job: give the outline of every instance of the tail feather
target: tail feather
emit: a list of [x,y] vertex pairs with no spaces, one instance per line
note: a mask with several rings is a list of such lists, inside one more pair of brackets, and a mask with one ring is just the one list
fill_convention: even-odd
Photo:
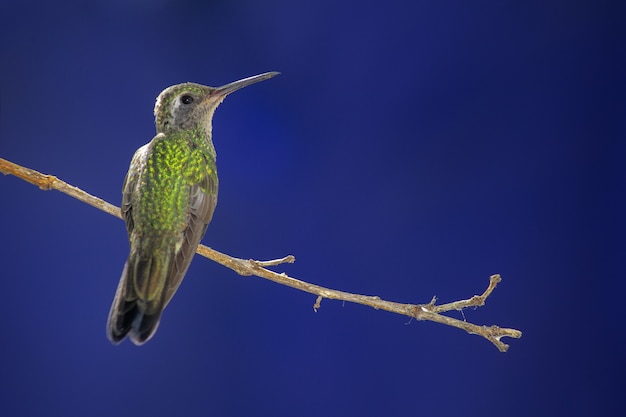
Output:
[[[147,261],[148,264],[156,268],[151,268],[146,266],[146,260],[138,261],[130,256],[125,265],[110,311],[107,327],[107,335],[112,343],[119,344],[127,335],[135,345],[141,345],[149,340],[157,330],[164,305],[164,297],[166,292],[162,283],[166,281],[162,277],[167,276],[169,268],[160,268],[161,263]],[[141,290],[152,284],[157,286],[156,299],[144,300],[146,292]],[[141,294],[137,294],[138,285],[143,288],[139,290]],[[136,277],[136,270],[141,275]],[[136,266],[129,268],[129,264]],[[137,268],[140,264],[143,268]]]
[[156,314],[148,315],[149,314],[141,313],[137,314],[131,330],[129,336],[133,343],[138,346],[146,342],[153,336],[157,329],[160,321],[161,311]]

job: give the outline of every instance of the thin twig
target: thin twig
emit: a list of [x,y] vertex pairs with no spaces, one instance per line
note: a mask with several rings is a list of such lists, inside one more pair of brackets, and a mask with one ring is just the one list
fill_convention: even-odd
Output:
[[[481,326],[446,316],[440,313],[472,307],[483,306],[486,300],[501,280],[500,274],[491,275],[488,288],[480,295],[475,295],[468,299],[445,304],[436,305],[436,297],[426,304],[406,304],[383,300],[379,297],[356,294],[326,288],[290,277],[284,273],[275,273],[265,267],[295,262],[295,257],[291,255],[278,259],[267,261],[248,260],[232,257],[200,244],[197,253],[233,270],[243,276],[256,276],[318,296],[313,307],[317,313],[323,298],[352,302],[403,315],[420,320],[427,320],[459,328],[471,334],[479,335],[490,341],[502,352],[506,352],[509,346],[500,340],[504,337],[520,338],[522,334],[519,330],[494,326]],[[76,187],[70,185],[54,176],[43,174],[0,158],[0,172],[18,177],[45,190],[55,189],[121,219],[119,208]]]
[[292,255],[288,255],[288,256],[278,259],[266,261],[259,261],[249,260],[254,263],[258,266],[262,267],[275,266],[286,263],[294,263],[296,258]]

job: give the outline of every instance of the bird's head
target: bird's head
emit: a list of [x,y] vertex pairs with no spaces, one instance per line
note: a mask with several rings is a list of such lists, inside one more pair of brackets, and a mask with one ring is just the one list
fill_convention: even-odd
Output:
[[202,127],[210,134],[212,117],[215,110],[227,95],[237,90],[257,82],[264,81],[280,73],[276,72],[268,72],[230,83],[220,87],[211,87],[193,83],[182,83],[167,88],[160,93],[156,101],[154,112],[157,132],[162,133],[174,130],[187,130]]

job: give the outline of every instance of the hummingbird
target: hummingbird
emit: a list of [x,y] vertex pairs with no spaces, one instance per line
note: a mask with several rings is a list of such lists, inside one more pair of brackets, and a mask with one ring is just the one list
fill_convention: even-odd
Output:
[[156,136],[135,152],[122,188],[121,214],[125,222],[130,246],[130,252],[124,267],[108,317],[107,336],[116,345],[128,336],[135,345],[142,345],[152,337],[157,329],[163,311],[181,283],[212,218],[217,203],[218,183],[215,149],[212,140],[212,118],[216,109],[228,94],[247,86],[277,76],[279,72],[267,72],[215,88],[194,83],[182,83],[167,88],[159,94],[154,109]]

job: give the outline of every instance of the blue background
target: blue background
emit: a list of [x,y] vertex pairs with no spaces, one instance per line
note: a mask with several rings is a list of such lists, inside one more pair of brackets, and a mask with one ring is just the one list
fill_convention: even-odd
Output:
[[189,1],[112,0],[88,2],[5,1],[0,8],[1,60],[1,157],[53,175],[115,204],[120,203],[122,182],[133,152],[154,135],[152,110],[156,96],[167,86],[188,80],[214,86],[273,69],[283,75],[230,95],[216,113],[214,131],[220,177],[219,205],[203,243],[234,256],[266,260],[294,253],[298,262],[275,269],[317,284],[402,302],[453,301],[483,292],[492,273],[502,273],[503,281],[484,307],[464,311],[469,322],[522,329],[524,335],[504,355],[484,339],[444,326],[326,299],[314,314],[314,296],[253,277],[243,277],[207,259],[196,257],[181,288],[168,307],[155,338],[139,349],[128,342],[113,347],[104,336],[107,313],[129,248],[123,222],[57,192],[44,192],[14,177],[0,176],[0,416],[215,416],[548,415],[615,415],[625,409],[624,240],[626,129],[624,15],[614,1],[498,1]]

